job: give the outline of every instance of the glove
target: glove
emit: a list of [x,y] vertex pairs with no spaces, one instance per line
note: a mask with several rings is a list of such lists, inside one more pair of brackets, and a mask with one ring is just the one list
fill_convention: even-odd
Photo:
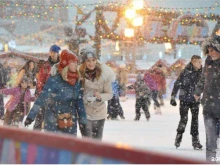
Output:
[[172,96],[170,102],[170,103],[172,106],[176,106],[177,104],[175,99],[176,98]]
[[24,125],[27,127],[31,124],[34,120],[30,118],[26,118]]

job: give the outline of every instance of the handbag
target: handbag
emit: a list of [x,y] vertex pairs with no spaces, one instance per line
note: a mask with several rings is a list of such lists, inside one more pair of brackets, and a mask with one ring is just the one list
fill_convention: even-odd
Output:
[[64,114],[59,114],[57,115],[58,123],[58,127],[61,129],[72,127],[74,123],[73,122],[72,116],[71,113],[62,113]]

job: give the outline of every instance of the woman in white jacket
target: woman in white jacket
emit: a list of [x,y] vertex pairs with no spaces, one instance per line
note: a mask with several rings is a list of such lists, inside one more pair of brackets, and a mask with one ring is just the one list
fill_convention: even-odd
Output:
[[80,64],[79,70],[84,90],[84,104],[86,111],[88,122],[85,128],[81,128],[81,132],[83,136],[87,137],[91,137],[95,139],[102,139],[105,120],[107,115],[106,103],[105,102],[111,99],[113,96],[111,83],[115,80],[115,75],[111,68],[97,60],[97,57],[93,48],[85,48],[80,51],[81,66]]

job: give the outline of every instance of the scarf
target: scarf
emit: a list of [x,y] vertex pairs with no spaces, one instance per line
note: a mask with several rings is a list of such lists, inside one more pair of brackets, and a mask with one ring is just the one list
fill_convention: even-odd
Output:
[[78,72],[71,72],[68,70],[68,66],[67,66],[63,68],[59,68],[58,66],[58,71],[62,77],[63,79],[64,80],[71,85],[74,86],[76,82],[79,77],[79,76]]

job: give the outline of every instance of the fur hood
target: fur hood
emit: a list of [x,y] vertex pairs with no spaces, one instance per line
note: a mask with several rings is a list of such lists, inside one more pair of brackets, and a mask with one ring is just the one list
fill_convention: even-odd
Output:
[[106,81],[111,81],[112,82],[116,80],[116,76],[113,70],[112,69],[112,68],[105,64],[99,61],[98,61],[101,65],[101,71],[102,69],[101,77]]
[[202,46],[202,50],[204,55],[207,55],[208,53],[208,48],[209,46],[214,47],[219,53],[220,51],[220,36],[215,36],[207,38],[204,42],[203,40]]

